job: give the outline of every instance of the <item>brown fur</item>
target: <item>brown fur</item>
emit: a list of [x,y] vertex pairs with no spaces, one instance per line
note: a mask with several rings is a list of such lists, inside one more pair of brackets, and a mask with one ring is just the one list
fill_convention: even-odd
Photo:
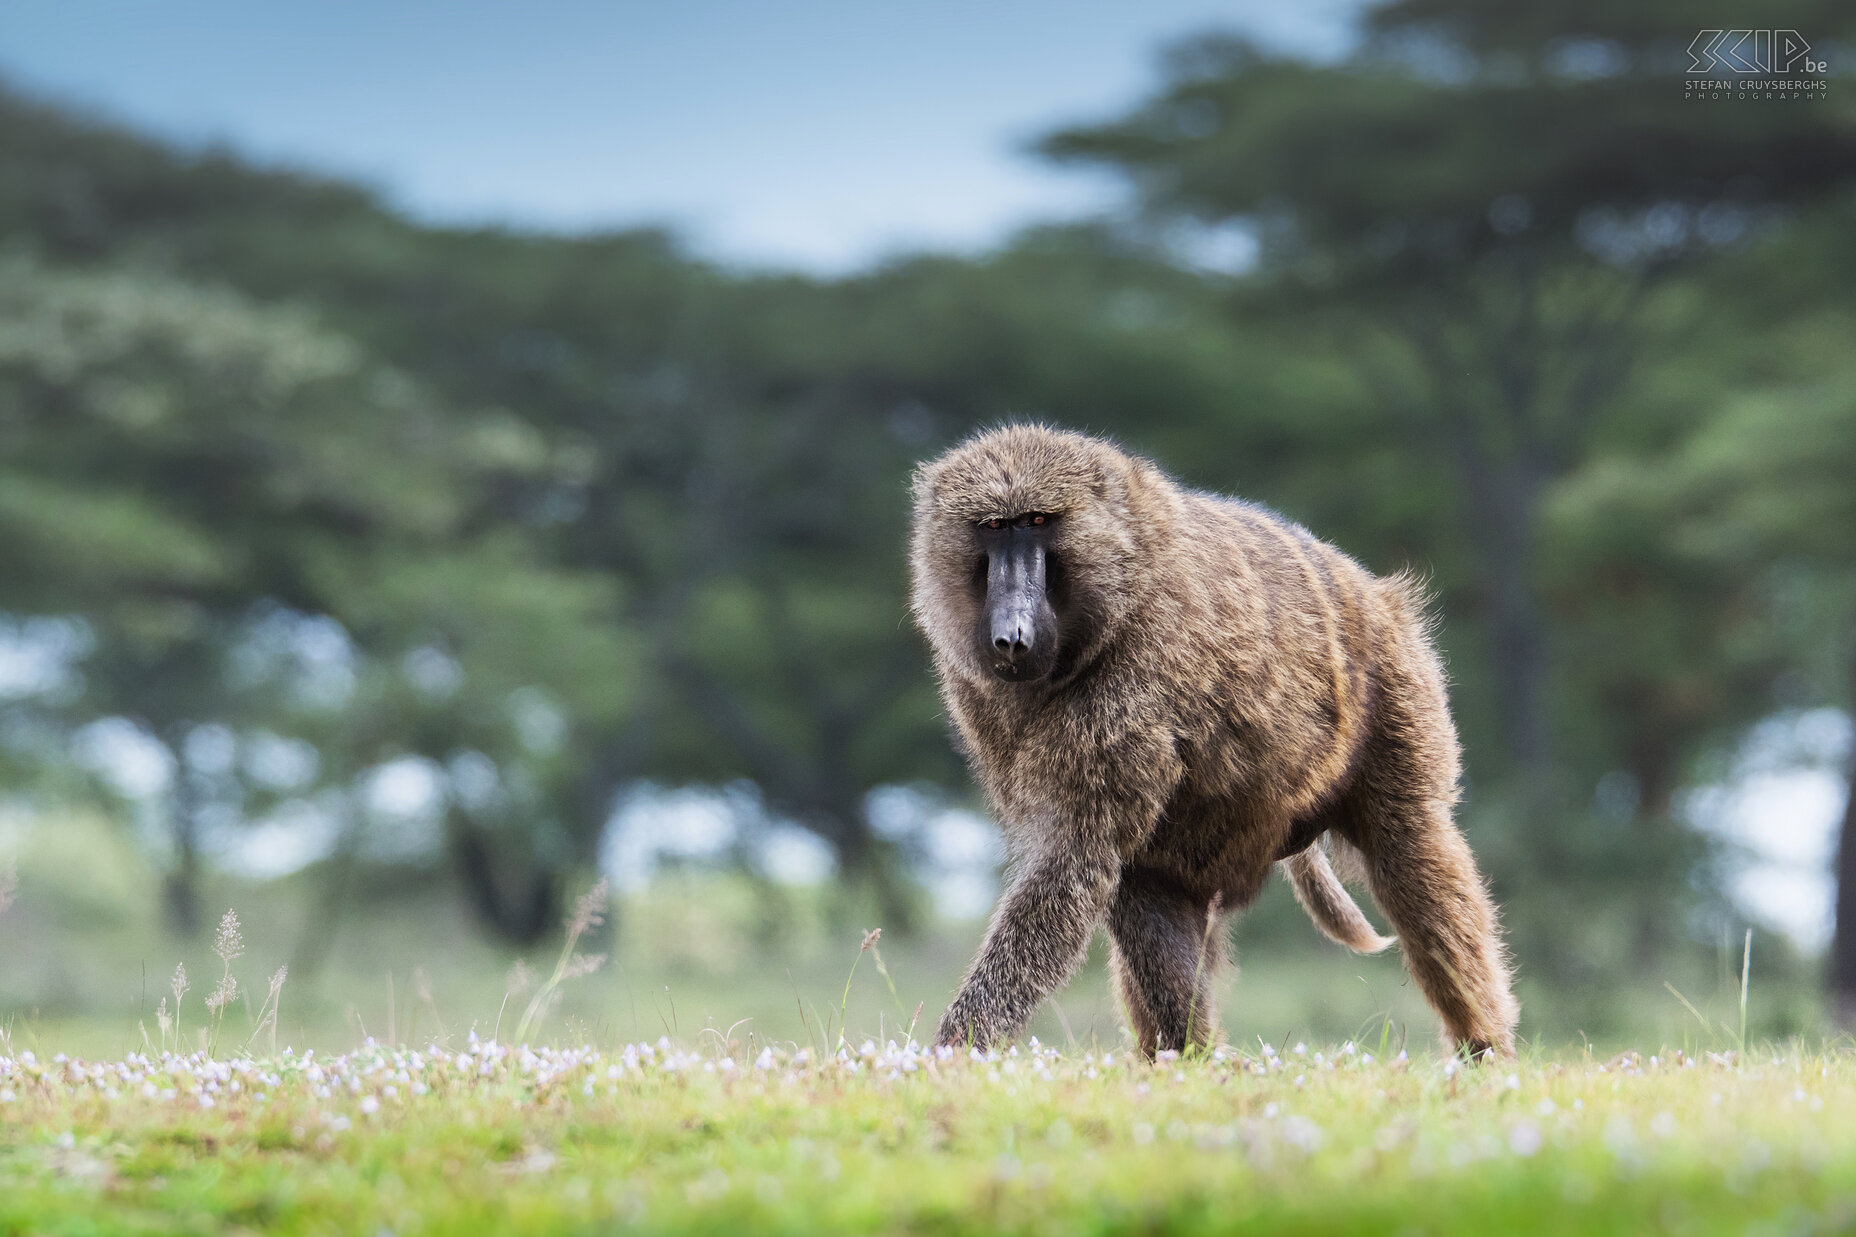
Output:
[[[1407,963],[1456,1047],[1512,1053],[1516,1011],[1491,903],[1450,813],[1458,795],[1458,744],[1418,592],[1405,577],[1379,578],[1297,526],[1255,505],[1182,489],[1152,464],[1099,440],[1031,425],[980,433],[918,471],[911,552],[914,614],[932,644],[944,700],[1012,847],[1013,873],[980,950],[938,1030],[938,1043],[993,1045],[1018,1035],[1039,1002],[1072,975],[1097,924],[1109,926],[1113,971],[1137,1042],[1146,1053],[1216,1038],[1212,987],[1223,913],[1244,907],[1282,860],[1304,906],[1326,933],[1355,950],[1385,947],[1336,878],[1319,842],[1327,834],[1339,859],[1358,866],[1399,936]],[[1056,514],[1050,557],[1069,597],[1065,655],[1048,679],[1014,684],[989,674],[978,630],[985,586],[977,522],[1034,512]]]

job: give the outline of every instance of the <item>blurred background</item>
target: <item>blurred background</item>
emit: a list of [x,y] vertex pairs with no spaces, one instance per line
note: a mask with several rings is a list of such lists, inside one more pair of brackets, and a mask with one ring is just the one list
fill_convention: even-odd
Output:
[[[178,961],[209,978],[214,927],[230,905],[246,925],[238,1024],[281,964],[286,1043],[504,1032],[554,960],[572,899],[603,876],[613,900],[546,1035],[632,1038],[737,1024],[799,1043],[933,1023],[983,925],[1003,854],[949,742],[922,645],[906,616],[903,552],[909,469],[977,427],[1027,417],[1116,436],[1193,484],[1271,503],[1382,572],[1412,566],[1432,582],[1470,774],[1461,820],[1505,909],[1529,1038],[1617,1047],[1731,1042],[1750,936],[1751,1032],[1817,1036],[1856,1016],[1856,839],[1849,801],[1856,664],[1856,10],[1824,0],[1742,0],[1730,18],[1761,35],[1701,31],[1689,5],[1581,0],[1074,5],[629,5],[24,3],[0,11],[0,1026],[18,1047],[137,1049]],[[1224,1012],[1234,1039],[1429,1038],[1433,1024],[1394,958],[1357,959],[1326,945],[1276,886],[1236,928]],[[1099,953],[1036,1029],[1048,1042],[1120,1042]],[[880,970],[858,946],[881,925]]]

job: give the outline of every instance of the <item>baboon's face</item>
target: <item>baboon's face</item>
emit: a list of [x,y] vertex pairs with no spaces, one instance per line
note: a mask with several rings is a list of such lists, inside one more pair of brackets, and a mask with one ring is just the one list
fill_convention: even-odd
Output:
[[917,619],[946,665],[970,680],[1028,685],[1064,681],[1107,645],[1131,606],[1141,557],[1129,497],[1135,466],[1127,457],[1090,439],[1034,426],[1013,426],[973,437],[922,468],[917,475],[911,545],[912,602]]
[[1062,624],[1053,592],[1061,597],[1062,565],[1052,545],[1057,516],[1043,512],[1028,512],[1009,517],[994,517],[975,524],[974,584],[983,589],[974,637],[978,643],[977,656],[997,677],[1012,682],[1031,682],[1047,677],[1056,663],[1062,636]]

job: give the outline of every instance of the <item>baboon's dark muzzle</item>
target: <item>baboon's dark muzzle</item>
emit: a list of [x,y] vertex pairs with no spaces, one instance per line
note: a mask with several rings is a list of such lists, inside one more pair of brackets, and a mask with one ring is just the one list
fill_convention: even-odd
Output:
[[1016,681],[1039,677],[1048,670],[1055,651],[1055,617],[1046,594],[1046,551],[1041,536],[1029,529],[1014,529],[1006,531],[988,553],[987,591],[982,627],[993,669],[1000,677]]

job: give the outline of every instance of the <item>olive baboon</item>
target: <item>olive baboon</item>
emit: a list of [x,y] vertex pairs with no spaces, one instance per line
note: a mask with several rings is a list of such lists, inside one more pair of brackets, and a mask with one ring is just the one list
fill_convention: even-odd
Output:
[[1417,588],[1406,577],[1378,578],[1301,528],[1259,506],[1181,488],[1150,462],[1083,435],[1021,425],[978,434],[918,471],[910,559],[913,612],[931,643],[944,699],[975,771],[1012,843],[1015,870],[977,956],[939,1026],[937,1043],[990,1045],[1018,1035],[1039,1002],[1071,976],[1097,924],[1107,920],[1114,972],[1134,1035],[1146,1054],[1217,1036],[1211,981],[1222,914],[1248,904],[1280,861],[1306,911],[1327,936],[1359,952],[1386,947],[1338,880],[1321,840],[1365,882],[1399,934],[1407,963],[1457,1048],[1512,1053],[1516,1012],[1492,906],[1450,813],[1458,794],[1458,744]]

